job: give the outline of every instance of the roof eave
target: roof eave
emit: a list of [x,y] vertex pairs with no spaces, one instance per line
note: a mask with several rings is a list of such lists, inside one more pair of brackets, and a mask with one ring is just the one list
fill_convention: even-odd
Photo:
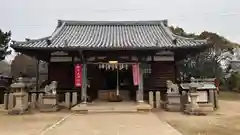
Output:
[[150,47],[140,47],[124,48],[103,48],[87,47],[78,47],[80,46],[72,47],[35,47],[23,46],[19,46],[15,44],[14,46],[14,44],[10,46],[12,47],[12,48],[17,50],[20,49],[38,50],[63,50],[72,51],[77,49],[78,50],[88,50],[86,51],[97,50],[99,51],[104,50],[159,50],[168,49],[172,50],[179,49],[196,48],[195,49],[199,48],[208,47],[210,48],[211,46],[211,44],[201,44],[193,46],[173,46],[167,47],[169,46],[163,47],[156,46]]

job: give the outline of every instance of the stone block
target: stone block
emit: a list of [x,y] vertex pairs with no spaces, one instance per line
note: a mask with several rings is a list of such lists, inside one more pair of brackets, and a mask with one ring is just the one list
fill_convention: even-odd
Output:
[[36,93],[33,93],[31,96],[31,108],[33,109],[37,108],[36,107],[37,96]]
[[24,106],[27,107],[29,106],[29,94],[27,93],[25,93],[24,100]]
[[7,110],[8,108],[8,104],[9,94],[5,93],[4,96],[4,109]]
[[171,111],[181,111],[181,95],[177,93],[168,93],[167,96],[166,110]]
[[71,108],[70,94],[70,92],[66,92],[65,95],[65,104],[67,108]]
[[218,109],[219,109],[219,104],[218,97],[218,93],[215,89],[214,94],[215,92],[214,96],[215,94],[215,108]]
[[78,97],[77,92],[73,92],[72,95],[72,104],[73,106],[77,104],[78,100]]
[[160,91],[157,91],[156,94],[156,108],[160,108],[161,106],[161,96]]
[[209,102],[214,105],[215,105],[215,101],[214,103],[215,99],[214,90],[209,90]]
[[185,109],[186,104],[188,104],[188,95],[186,91],[182,91],[181,100],[181,111],[183,112]]
[[151,90],[149,93],[149,105],[152,107],[154,107],[154,101],[153,92]]
[[44,95],[42,98],[42,104],[40,104],[39,108],[41,112],[54,112],[59,110],[58,101],[58,96],[56,95]]
[[180,106],[180,95],[178,94],[167,94],[168,104],[179,104]]
[[40,93],[38,96],[38,105],[39,107],[42,103],[43,105],[43,93]]
[[13,94],[16,100],[16,103],[12,109],[9,109],[8,114],[23,114],[27,112],[28,108],[28,106],[26,104],[26,98],[28,94],[24,92],[17,92],[13,93]]
[[9,93],[8,102],[8,109],[12,109],[13,108],[15,104],[14,101],[15,101],[13,93]]

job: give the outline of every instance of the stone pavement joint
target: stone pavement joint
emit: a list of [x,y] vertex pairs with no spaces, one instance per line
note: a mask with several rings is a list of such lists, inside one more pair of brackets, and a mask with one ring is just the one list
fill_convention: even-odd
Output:
[[72,115],[72,113],[64,117],[58,121],[47,128],[40,133],[40,135],[44,135],[49,131],[53,129],[64,122],[64,121]]

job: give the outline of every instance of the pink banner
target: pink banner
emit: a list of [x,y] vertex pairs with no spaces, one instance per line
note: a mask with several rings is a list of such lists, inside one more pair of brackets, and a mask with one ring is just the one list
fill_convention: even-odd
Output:
[[135,87],[137,84],[138,86],[140,81],[139,76],[139,64],[133,64],[132,67],[133,76],[133,80]]
[[76,64],[75,67],[75,87],[81,87],[82,85],[82,64]]

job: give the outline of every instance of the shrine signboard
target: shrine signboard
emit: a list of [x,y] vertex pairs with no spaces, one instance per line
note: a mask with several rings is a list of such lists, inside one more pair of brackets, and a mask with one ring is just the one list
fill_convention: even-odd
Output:
[[82,85],[82,64],[76,64],[75,67],[75,87],[81,87]]

